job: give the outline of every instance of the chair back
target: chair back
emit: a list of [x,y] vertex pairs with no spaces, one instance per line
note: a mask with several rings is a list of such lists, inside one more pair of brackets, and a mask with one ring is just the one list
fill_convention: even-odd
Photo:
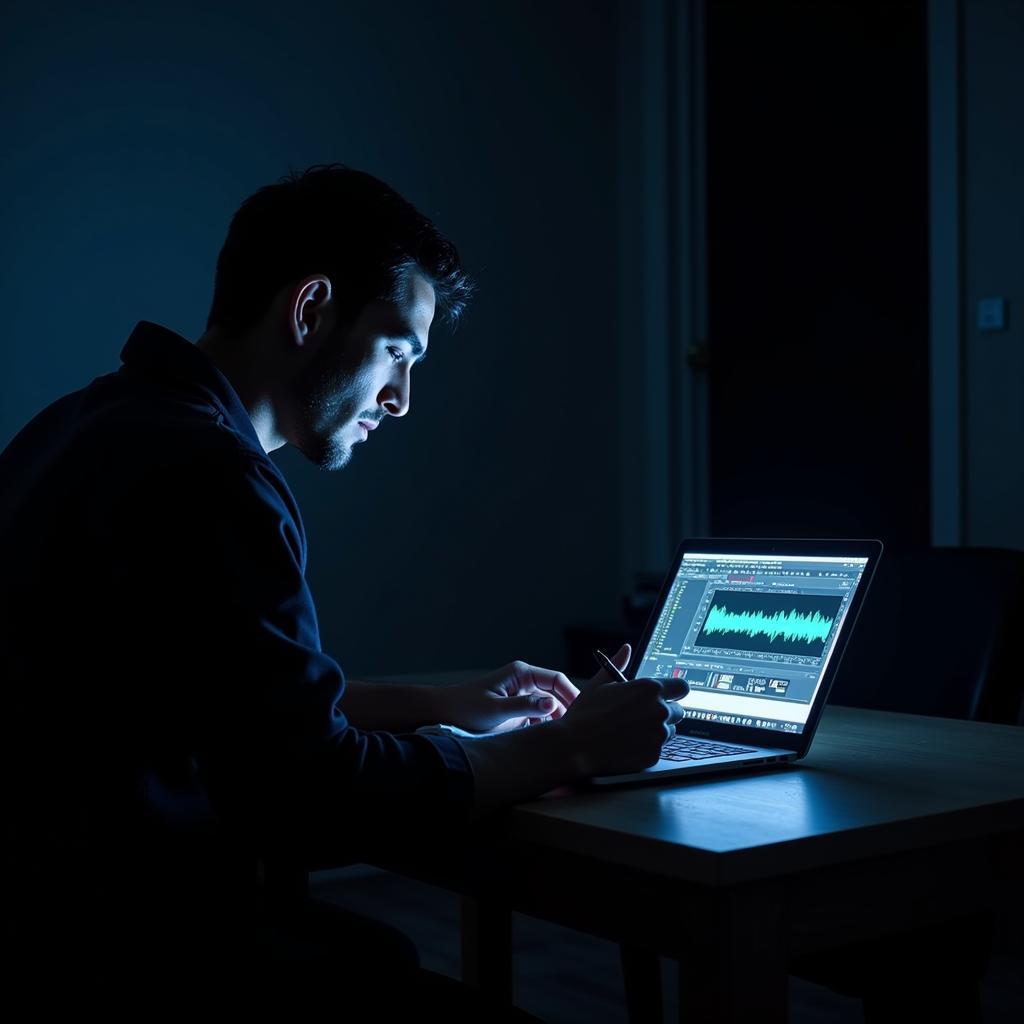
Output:
[[829,698],[830,703],[943,717],[1024,725],[1022,702],[1024,675],[1014,651],[1024,630],[1024,552],[1009,549],[964,547],[887,551],[880,562]]

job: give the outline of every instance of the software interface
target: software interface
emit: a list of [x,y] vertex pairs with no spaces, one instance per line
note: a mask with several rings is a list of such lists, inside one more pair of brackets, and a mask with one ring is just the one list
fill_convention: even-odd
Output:
[[638,677],[682,677],[689,685],[689,694],[680,701],[686,717],[802,734],[851,602],[867,565],[867,557],[699,554],[686,553],[683,559],[637,672]]

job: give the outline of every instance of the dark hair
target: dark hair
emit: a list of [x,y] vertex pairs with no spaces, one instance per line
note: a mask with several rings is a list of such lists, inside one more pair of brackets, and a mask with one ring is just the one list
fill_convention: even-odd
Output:
[[413,268],[423,273],[434,286],[437,308],[452,327],[457,324],[474,286],[462,269],[457,249],[431,222],[389,186],[369,174],[338,164],[315,165],[298,175],[293,169],[276,183],[261,188],[244,201],[232,219],[217,262],[214,292],[206,329],[216,326],[232,337],[258,323],[281,288],[312,273],[325,273],[332,279],[333,298],[343,322],[353,319],[366,304],[376,299],[393,299],[404,276]]

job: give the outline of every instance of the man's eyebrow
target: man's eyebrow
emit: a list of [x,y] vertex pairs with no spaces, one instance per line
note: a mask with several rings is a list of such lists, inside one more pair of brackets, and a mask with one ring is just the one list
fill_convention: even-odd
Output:
[[423,362],[427,357],[424,347],[417,336],[413,331],[401,339],[411,345],[412,355],[417,358],[419,362]]

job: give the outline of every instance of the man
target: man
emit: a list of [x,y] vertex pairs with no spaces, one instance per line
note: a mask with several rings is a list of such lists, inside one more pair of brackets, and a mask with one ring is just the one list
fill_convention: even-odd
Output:
[[[195,345],[155,323],[140,322],[122,350],[123,367],[52,404],[29,423],[0,456],[0,612],[4,685],[10,935],[25,956],[61,954],[211,956],[261,935],[259,875],[265,865],[355,859],[367,844],[405,841],[419,829],[450,825],[592,774],[633,770],[653,763],[672,728],[683,683],[649,680],[617,685],[600,674],[580,693],[564,674],[516,662],[470,684],[439,688],[375,686],[346,679],[338,663],[321,650],[314,605],[304,578],[307,547],[297,503],[268,453],[290,443],[323,469],[341,469],[380,425],[409,411],[412,368],[427,350],[436,306],[457,321],[470,289],[455,248],[403,198],[369,175],[333,164],[283,179],[247,198],[233,219],[219,259],[208,329]],[[470,740],[416,730],[433,722],[497,734]],[[279,936],[255,951],[280,948]]]

